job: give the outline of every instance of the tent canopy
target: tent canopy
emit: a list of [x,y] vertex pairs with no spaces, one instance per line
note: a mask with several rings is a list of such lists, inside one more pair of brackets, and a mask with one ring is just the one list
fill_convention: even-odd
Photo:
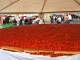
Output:
[[72,11],[80,11],[80,0],[0,0],[0,13],[39,13],[52,12],[59,12]]

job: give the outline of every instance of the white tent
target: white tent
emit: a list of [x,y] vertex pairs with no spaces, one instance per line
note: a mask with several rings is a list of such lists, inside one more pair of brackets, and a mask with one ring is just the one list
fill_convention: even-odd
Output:
[[80,11],[80,0],[0,0],[0,13],[39,13],[52,12],[59,12],[72,11]]

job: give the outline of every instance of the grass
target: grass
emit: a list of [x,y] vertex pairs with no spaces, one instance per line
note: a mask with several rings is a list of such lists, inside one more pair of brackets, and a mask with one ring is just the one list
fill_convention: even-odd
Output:
[[2,25],[1,24],[2,28],[7,28],[8,27],[15,26],[11,23],[7,24],[3,24]]

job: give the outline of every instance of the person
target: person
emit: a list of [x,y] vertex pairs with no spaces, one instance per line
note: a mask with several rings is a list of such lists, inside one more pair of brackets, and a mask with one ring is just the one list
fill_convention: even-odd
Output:
[[59,16],[57,20],[57,23],[60,24],[61,24],[61,17]]
[[64,16],[61,16],[61,22],[63,25],[64,21]]
[[27,25],[28,23],[28,21],[26,17],[24,20],[24,24]]
[[39,24],[43,24],[43,20],[40,19],[39,22]]
[[64,15],[64,23],[68,23],[68,16],[66,15]]
[[69,13],[68,18],[68,19],[69,24],[71,20],[72,22],[72,17]]
[[9,24],[9,21],[11,16],[8,16],[5,18],[6,24]]
[[31,25],[32,23],[32,19],[30,18],[28,18],[28,24]]
[[22,25],[22,18],[20,18],[19,25]]
[[45,24],[45,21],[43,17],[42,19],[42,23]]
[[2,23],[2,24],[6,24],[6,22],[5,18],[3,18]]
[[53,16],[50,16],[50,19],[52,25],[53,23]]
[[39,24],[40,20],[39,16],[36,16],[36,20],[35,18],[36,24]]
[[36,21],[34,17],[32,23],[32,24],[36,24]]
[[55,24],[57,23],[57,16],[53,16],[54,25]]
[[13,21],[14,26],[17,26],[17,22],[15,18]]

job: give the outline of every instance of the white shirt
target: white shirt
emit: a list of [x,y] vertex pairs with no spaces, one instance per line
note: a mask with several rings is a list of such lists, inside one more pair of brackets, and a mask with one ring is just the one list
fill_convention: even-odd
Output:
[[38,21],[39,19],[39,24],[43,24],[43,22],[40,18],[36,18],[35,21]]
[[72,20],[72,16],[70,15],[68,15],[68,20]]
[[58,21],[61,22],[61,17],[60,18],[59,16]]

